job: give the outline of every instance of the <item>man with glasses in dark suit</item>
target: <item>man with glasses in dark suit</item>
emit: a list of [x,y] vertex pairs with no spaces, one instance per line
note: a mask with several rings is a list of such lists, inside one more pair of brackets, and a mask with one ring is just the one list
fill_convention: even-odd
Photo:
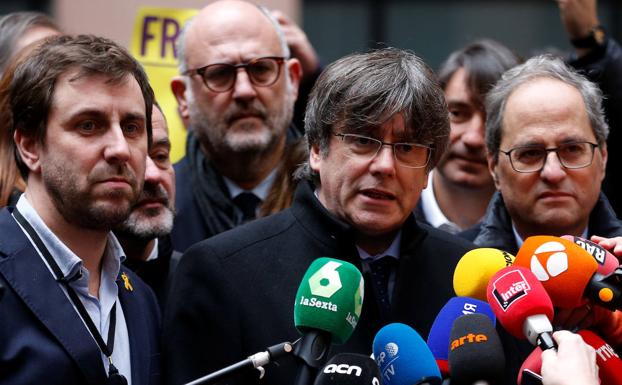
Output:
[[194,243],[253,219],[270,194],[277,194],[291,182],[291,169],[287,166],[291,154],[290,145],[300,133],[290,126],[302,71],[299,60],[290,57],[289,48],[278,22],[269,11],[252,3],[236,0],[227,0],[208,5],[186,24],[178,40],[178,53],[180,60],[180,75],[172,80],[171,87],[178,101],[180,115],[189,128],[186,155],[176,166],[177,215],[171,236],[174,248],[183,251]]

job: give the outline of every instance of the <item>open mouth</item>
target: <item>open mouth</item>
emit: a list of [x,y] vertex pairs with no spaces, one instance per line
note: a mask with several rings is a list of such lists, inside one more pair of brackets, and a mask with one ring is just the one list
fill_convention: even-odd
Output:
[[373,199],[384,200],[394,200],[396,199],[394,195],[390,193],[379,190],[373,189],[367,189],[369,190],[365,190],[361,191],[362,194],[368,197]]

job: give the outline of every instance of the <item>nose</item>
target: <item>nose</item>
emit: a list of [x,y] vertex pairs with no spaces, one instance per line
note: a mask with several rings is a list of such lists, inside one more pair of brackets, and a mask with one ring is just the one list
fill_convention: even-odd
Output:
[[156,185],[161,182],[161,172],[155,163],[151,158],[152,157],[147,156],[146,160],[145,179],[145,184],[151,184]]
[[485,133],[485,122],[484,118],[481,113],[474,113],[469,123],[465,128],[461,138],[467,147],[475,148],[479,149],[485,147],[485,141],[484,137]]
[[122,164],[127,162],[130,158],[130,147],[124,134],[122,129],[119,125],[115,125],[108,130],[106,148],[105,146],[104,155],[107,162],[114,164]]
[[375,156],[371,161],[370,168],[370,172],[373,174],[394,175],[396,170],[396,161],[392,146],[382,145]]
[[241,100],[250,100],[256,97],[257,95],[256,91],[245,68],[238,68],[237,74],[233,90],[233,98]]
[[555,183],[561,181],[566,175],[566,170],[561,164],[557,155],[553,150],[546,155],[545,162],[543,169],[540,172],[541,178],[551,183]]

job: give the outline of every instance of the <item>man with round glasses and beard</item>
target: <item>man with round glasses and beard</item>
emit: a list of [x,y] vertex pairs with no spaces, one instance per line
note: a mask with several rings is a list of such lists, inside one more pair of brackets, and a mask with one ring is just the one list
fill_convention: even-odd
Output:
[[301,133],[290,126],[302,71],[299,60],[289,57],[289,49],[277,20],[265,9],[254,4],[238,0],[225,0],[208,5],[186,24],[178,40],[181,74],[172,80],[171,87],[178,101],[180,115],[189,128],[186,155],[175,167],[177,178],[177,215],[171,237],[176,250],[184,251],[192,244],[255,218],[269,196],[279,193],[290,184],[292,171],[289,160],[296,152],[290,150]]

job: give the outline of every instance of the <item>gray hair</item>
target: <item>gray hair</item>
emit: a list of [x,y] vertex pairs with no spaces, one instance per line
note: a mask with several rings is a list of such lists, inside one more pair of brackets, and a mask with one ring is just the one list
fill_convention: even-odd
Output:
[[[197,16],[193,16],[184,23],[178,36],[175,43],[175,49],[179,63],[178,67],[180,72],[183,73],[188,70],[185,55],[185,38],[187,33],[196,17]],[[283,57],[288,58],[290,57],[290,50],[286,40],[285,35],[279,23],[268,8],[262,5],[254,4],[261,13],[266,16],[274,28],[277,34]]]
[[[327,67],[317,80],[310,95],[305,114],[305,129],[308,148],[319,146],[321,155],[325,157],[328,153],[330,139],[338,125],[342,131],[365,133],[387,121],[397,114],[401,114],[409,131],[409,139],[432,147],[432,157],[427,167],[428,171],[435,166],[446,148],[450,129],[447,109],[443,93],[432,70],[418,57],[412,52],[395,48],[386,48],[365,53],[353,54],[340,59]],[[296,173],[296,177],[319,181],[310,168],[307,160]]]
[[0,18],[0,74],[3,72],[6,65],[13,55],[16,41],[25,33],[30,29],[34,27],[44,27],[59,31],[58,27],[49,16],[38,12],[12,12]]
[[609,132],[609,128],[604,116],[602,104],[602,93],[598,86],[566,65],[561,59],[548,55],[540,55],[530,59],[523,64],[513,68],[504,73],[501,79],[486,96],[486,110],[487,114],[486,129],[486,142],[489,153],[497,160],[501,141],[503,116],[507,100],[513,91],[523,84],[538,78],[549,78],[559,80],[577,89],[580,93],[584,102],[590,124],[598,144],[605,144]]

